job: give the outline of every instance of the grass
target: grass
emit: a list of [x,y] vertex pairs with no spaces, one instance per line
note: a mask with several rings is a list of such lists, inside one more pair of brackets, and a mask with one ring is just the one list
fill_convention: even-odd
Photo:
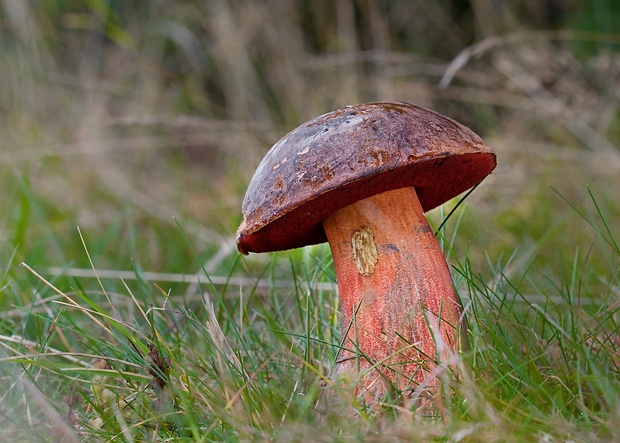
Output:
[[[334,286],[326,255],[312,269],[280,253],[264,267],[262,280],[235,282],[234,275],[243,262],[236,260],[227,276],[212,278],[204,271],[190,283],[165,282],[172,275],[161,275],[160,283],[146,278],[136,262],[133,273],[99,276],[96,262],[92,262],[91,277],[65,277],[75,269],[57,270],[47,276],[26,262],[19,264],[15,252],[5,257],[2,280],[3,310],[1,335],[2,425],[7,442],[35,437],[45,442],[51,433],[64,441],[92,440],[153,441],[215,441],[249,439],[301,440],[310,432],[317,441],[364,439],[383,440],[420,438],[455,441],[520,441],[528,437],[549,441],[611,441],[617,439],[618,382],[618,298],[620,249],[603,210],[593,194],[588,208],[572,207],[592,236],[591,248],[559,262],[563,272],[558,277],[535,275],[530,267],[517,279],[505,276],[519,254],[490,265],[488,272],[474,272],[467,257],[453,260],[455,281],[466,307],[467,345],[459,359],[459,371],[444,380],[445,395],[432,401],[436,414],[416,412],[417,405],[398,397],[384,399],[379,409],[368,409],[345,388],[334,385],[328,374],[335,358],[339,334]],[[86,261],[94,260],[91,247],[81,232],[77,232]],[[273,278],[281,267],[288,268],[286,284]]]
[[[65,2],[0,2],[0,189],[0,441],[228,441],[251,440],[302,441],[619,441],[619,320],[620,270],[618,185],[620,118],[615,80],[618,76],[618,8],[610,1],[588,6],[576,1],[554,19],[531,5],[522,10],[509,6],[505,16],[460,2],[291,2],[287,0],[222,2]],[[455,369],[442,378],[443,393],[424,404],[395,392],[372,409],[330,376],[340,341],[335,275],[327,246],[241,257],[233,247],[242,196],[256,164],[271,144],[302,121],[344,104],[372,100],[405,100],[435,109],[473,127],[498,152],[499,168],[454,210],[457,200],[429,213],[466,309],[466,340]]]

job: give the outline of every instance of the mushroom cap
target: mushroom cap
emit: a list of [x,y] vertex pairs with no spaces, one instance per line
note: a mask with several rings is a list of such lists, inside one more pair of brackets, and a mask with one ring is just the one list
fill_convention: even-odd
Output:
[[408,103],[378,102],[345,107],[320,116],[303,124],[286,135],[267,152],[250,182],[242,205],[243,221],[238,229],[237,246],[241,253],[284,250],[327,241],[321,221],[334,211],[376,194],[405,187],[414,187],[424,211],[434,208],[482,181],[497,166],[494,152],[470,129],[442,115]]

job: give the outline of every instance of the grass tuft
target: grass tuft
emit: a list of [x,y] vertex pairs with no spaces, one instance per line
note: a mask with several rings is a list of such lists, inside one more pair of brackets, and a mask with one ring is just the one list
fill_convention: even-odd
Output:
[[[524,438],[608,441],[616,437],[620,366],[618,324],[618,252],[613,232],[602,208],[592,194],[592,215],[573,207],[595,235],[590,250],[585,254],[576,249],[571,259],[561,263],[561,275],[534,275],[528,265],[517,280],[506,275],[518,258],[518,253],[489,267],[488,272],[474,272],[468,257],[454,261],[455,281],[465,307],[466,345],[442,377],[442,394],[421,403],[395,390],[371,410],[351,394],[351,389],[330,377],[340,337],[332,275],[324,258],[311,269],[278,254],[266,266],[262,275],[272,275],[284,258],[294,279],[284,288],[276,280],[245,280],[235,285],[233,268],[227,277],[198,279],[186,284],[195,290],[180,296],[147,278],[136,264],[132,281],[97,271],[96,264],[70,286],[60,270],[50,280],[26,263],[16,268],[13,252],[4,273],[4,295],[24,281],[23,269],[40,294],[35,303],[23,304],[21,298],[5,318],[0,344],[3,391],[3,428],[15,440],[34,433],[44,440],[47,431],[70,442],[91,437],[102,440],[143,441],[147,440],[210,441],[249,439],[300,439],[309,433],[318,441],[346,438],[448,439],[456,441],[519,441]],[[597,288],[583,284],[592,279],[590,262],[601,259],[610,267],[606,275],[597,273]],[[119,280],[123,291],[109,290],[106,286]],[[456,236],[462,215],[453,224]],[[86,255],[92,260],[81,233]]]

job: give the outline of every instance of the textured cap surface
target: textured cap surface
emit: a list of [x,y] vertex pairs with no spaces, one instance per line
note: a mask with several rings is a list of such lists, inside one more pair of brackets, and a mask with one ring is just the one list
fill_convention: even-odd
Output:
[[496,156],[477,135],[468,128],[440,114],[406,103],[377,102],[346,107],[320,116],[299,126],[276,143],[263,158],[250,182],[242,205],[243,221],[238,230],[237,245],[241,253],[284,250],[327,241],[321,222],[331,212],[373,195],[395,189],[411,186],[415,188],[424,211],[430,210],[477,184],[496,167]]

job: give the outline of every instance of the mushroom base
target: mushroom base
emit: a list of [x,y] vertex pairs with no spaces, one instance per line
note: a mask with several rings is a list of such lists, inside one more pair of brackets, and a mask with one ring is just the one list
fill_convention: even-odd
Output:
[[413,389],[420,385],[435,386],[438,371],[448,363],[458,349],[461,306],[453,287],[450,273],[441,250],[425,217],[414,188],[403,188],[376,195],[336,211],[322,222],[332,251],[339,289],[343,334],[343,346],[338,359],[338,372],[347,375],[359,374],[358,391],[368,397],[385,393],[393,386],[401,390]]

